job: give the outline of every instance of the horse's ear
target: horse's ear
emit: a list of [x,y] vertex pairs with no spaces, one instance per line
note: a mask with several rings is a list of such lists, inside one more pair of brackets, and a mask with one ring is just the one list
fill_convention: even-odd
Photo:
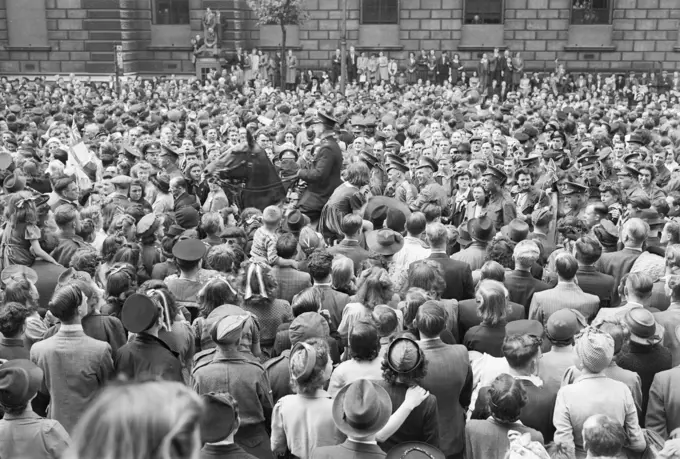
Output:
[[249,148],[252,150],[255,144],[255,141],[250,129],[247,129],[246,132],[246,140]]

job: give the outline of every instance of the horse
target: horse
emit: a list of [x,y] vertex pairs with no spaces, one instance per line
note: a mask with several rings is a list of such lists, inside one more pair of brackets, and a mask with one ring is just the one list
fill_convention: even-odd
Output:
[[248,130],[245,142],[228,149],[206,167],[204,171],[206,177],[217,181],[224,190],[231,202],[236,204],[242,210],[248,207],[253,207],[261,210],[270,205],[274,205],[283,201],[286,195],[286,191],[276,170],[266,153],[254,140],[250,132]]

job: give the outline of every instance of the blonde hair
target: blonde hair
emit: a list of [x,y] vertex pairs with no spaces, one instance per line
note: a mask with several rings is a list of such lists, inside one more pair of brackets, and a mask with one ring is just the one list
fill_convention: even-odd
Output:
[[484,324],[494,326],[504,321],[507,315],[508,302],[507,299],[508,292],[505,286],[500,282],[488,279],[480,281],[476,293],[476,297],[478,301],[477,311],[479,316]]
[[108,387],[99,395],[85,412],[76,426],[72,436],[72,447],[64,454],[64,459],[120,459],[191,459],[201,447],[200,441],[197,433],[203,406],[199,396],[189,388],[177,382],[161,381],[138,383],[124,383]]
[[354,275],[354,263],[352,259],[345,257],[338,257],[332,261],[332,286],[336,289],[345,287],[352,282]]

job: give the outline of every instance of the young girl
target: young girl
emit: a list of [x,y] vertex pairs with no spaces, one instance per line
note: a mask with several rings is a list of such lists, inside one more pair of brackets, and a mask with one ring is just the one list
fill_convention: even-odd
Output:
[[38,257],[50,263],[58,264],[48,253],[43,250],[39,243],[41,236],[41,229],[37,226],[38,216],[36,205],[30,194],[22,192],[10,195],[7,203],[6,212],[7,223],[3,232],[0,244],[0,250],[2,254],[2,263],[3,267],[15,264],[31,266]]
[[338,431],[333,422],[332,413],[333,399],[323,388],[330,377],[332,370],[332,364],[326,342],[317,338],[313,338],[296,344],[291,351],[289,363],[291,386],[298,393],[281,398],[274,407],[272,418],[271,448],[275,454],[282,455],[289,451],[294,457],[309,458],[314,448],[338,444],[344,440],[342,433]]

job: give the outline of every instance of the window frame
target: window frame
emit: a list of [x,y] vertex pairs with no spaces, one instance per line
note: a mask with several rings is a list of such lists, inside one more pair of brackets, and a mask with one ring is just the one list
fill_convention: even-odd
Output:
[[[181,25],[186,25],[190,24],[191,19],[190,15],[191,7],[189,0],[152,0],[152,25],[168,26]],[[168,2],[170,5],[169,11],[170,11],[169,19],[172,19],[172,5],[178,3],[186,3],[186,22],[170,22],[164,23],[158,22],[159,12],[158,4],[162,1],[163,2]]]
[[489,23],[483,22],[480,24],[475,24],[471,22],[470,23],[466,22],[467,14],[468,16],[468,2],[471,2],[477,4],[479,3],[479,0],[463,0],[463,15],[462,17],[464,25],[503,25],[505,20],[505,0],[500,0],[500,21],[497,23]]
[[[400,6],[401,0],[361,0],[360,9],[360,25],[372,26],[393,25],[398,25],[400,21]],[[392,22],[365,22],[364,12],[364,8],[365,2],[377,2],[379,3],[384,1],[387,2],[394,1],[396,2],[397,10],[395,16],[395,20]],[[379,9],[382,11],[382,8]]]
[[[613,24],[613,10],[614,0],[590,0],[594,2],[597,1],[602,1],[607,2],[607,8],[599,8],[595,11],[603,11],[607,10],[606,17],[607,15],[607,22],[575,22],[574,17],[574,11],[585,11],[585,9],[575,9],[574,4],[580,0],[570,0],[570,12],[569,25],[592,25],[609,26]],[[598,14],[598,17],[602,17],[602,16]]]

